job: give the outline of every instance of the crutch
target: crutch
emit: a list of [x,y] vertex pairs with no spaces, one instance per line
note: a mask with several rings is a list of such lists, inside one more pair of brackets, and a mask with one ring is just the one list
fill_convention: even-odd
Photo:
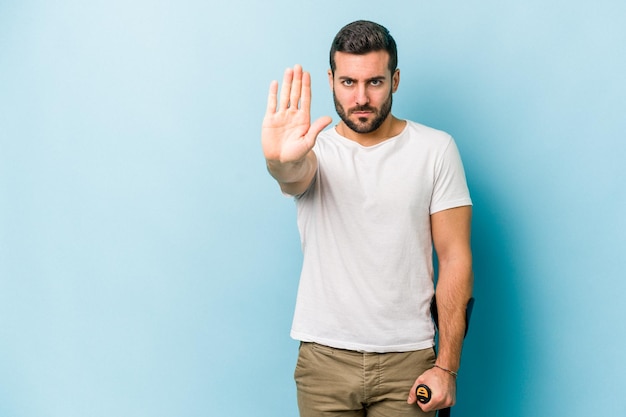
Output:
[[[430,401],[432,393],[429,387],[423,384],[419,384],[416,389],[417,400],[424,404]],[[464,337],[466,337],[468,332],[471,315],[474,303],[474,298],[472,297],[468,302],[466,307],[465,322],[466,326],[465,329]],[[433,296],[430,309],[431,314],[437,331],[438,329],[438,313],[436,300],[436,296]],[[451,411],[451,407],[438,410],[438,417],[450,417]]]

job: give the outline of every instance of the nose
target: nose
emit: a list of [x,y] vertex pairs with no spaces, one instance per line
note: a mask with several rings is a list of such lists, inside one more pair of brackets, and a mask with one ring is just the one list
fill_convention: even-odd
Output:
[[355,100],[357,105],[361,106],[369,104],[369,100],[365,86],[359,86],[359,87],[356,91],[356,95]]

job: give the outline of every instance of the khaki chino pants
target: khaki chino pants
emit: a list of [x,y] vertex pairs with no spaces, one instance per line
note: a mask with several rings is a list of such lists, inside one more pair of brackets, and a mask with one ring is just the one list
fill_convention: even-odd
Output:
[[433,417],[436,413],[423,413],[417,404],[407,405],[409,391],[419,375],[433,366],[436,358],[433,348],[418,351],[398,353],[376,353],[358,352],[332,348],[314,343],[302,343],[294,376],[298,393],[298,404],[301,417]]

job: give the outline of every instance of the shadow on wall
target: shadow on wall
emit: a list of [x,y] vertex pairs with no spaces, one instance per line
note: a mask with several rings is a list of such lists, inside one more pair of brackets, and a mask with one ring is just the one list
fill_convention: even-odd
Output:
[[460,378],[457,410],[459,415],[505,415],[509,417],[525,416],[526,405],[522,393],[527,391],[525,385],[528,381],[528,336],[524,330],[525,314],[519,288],[522,280],[516,270],[516,251],[514,246],[515,238],[511,232],[510,219],[503,213],[507,210],[501,198],[486,186],[470,181],[474,206],[472,241],[474,260],[475,286],[474,291],[476,301],[470,329],[463,353],[463,364]]
[[400,103],[396,108],[411,111],[406,117],[424,124],[447,131],[455,137],[464,162],[473,203],[472,244],[475,276],[474,295],[476,299],[469,332],[464,347],[462,365],[458,382],[457,403],[452,413],[461,416],[492,416],[523,417],[530,408],[522,394],[532,389],[529,374],[529,334],[526,330],[527,316],[522,302],[524,281],[521,275],[523,270],[516,235],[516,209],[510,197],[499,192],[499,176],[492,172],[498,152],[486,151],[492,144],[502,140],[492,133],[488,114],[482,114],[480,107],[472,104],[471,92],[462,92],[440,77],[419,83],[427,89],[404,85],[420,101],[411,103]]

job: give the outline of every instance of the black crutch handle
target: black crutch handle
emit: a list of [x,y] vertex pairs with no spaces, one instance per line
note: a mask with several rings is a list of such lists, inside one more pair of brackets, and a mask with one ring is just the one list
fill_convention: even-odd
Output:
[[416,391],[415,391],[417,399],[418,402],[425,404],[429,402],[431,398],[432,394],[431,390],[428,386],[424,384],[421,384],[416,387]]

